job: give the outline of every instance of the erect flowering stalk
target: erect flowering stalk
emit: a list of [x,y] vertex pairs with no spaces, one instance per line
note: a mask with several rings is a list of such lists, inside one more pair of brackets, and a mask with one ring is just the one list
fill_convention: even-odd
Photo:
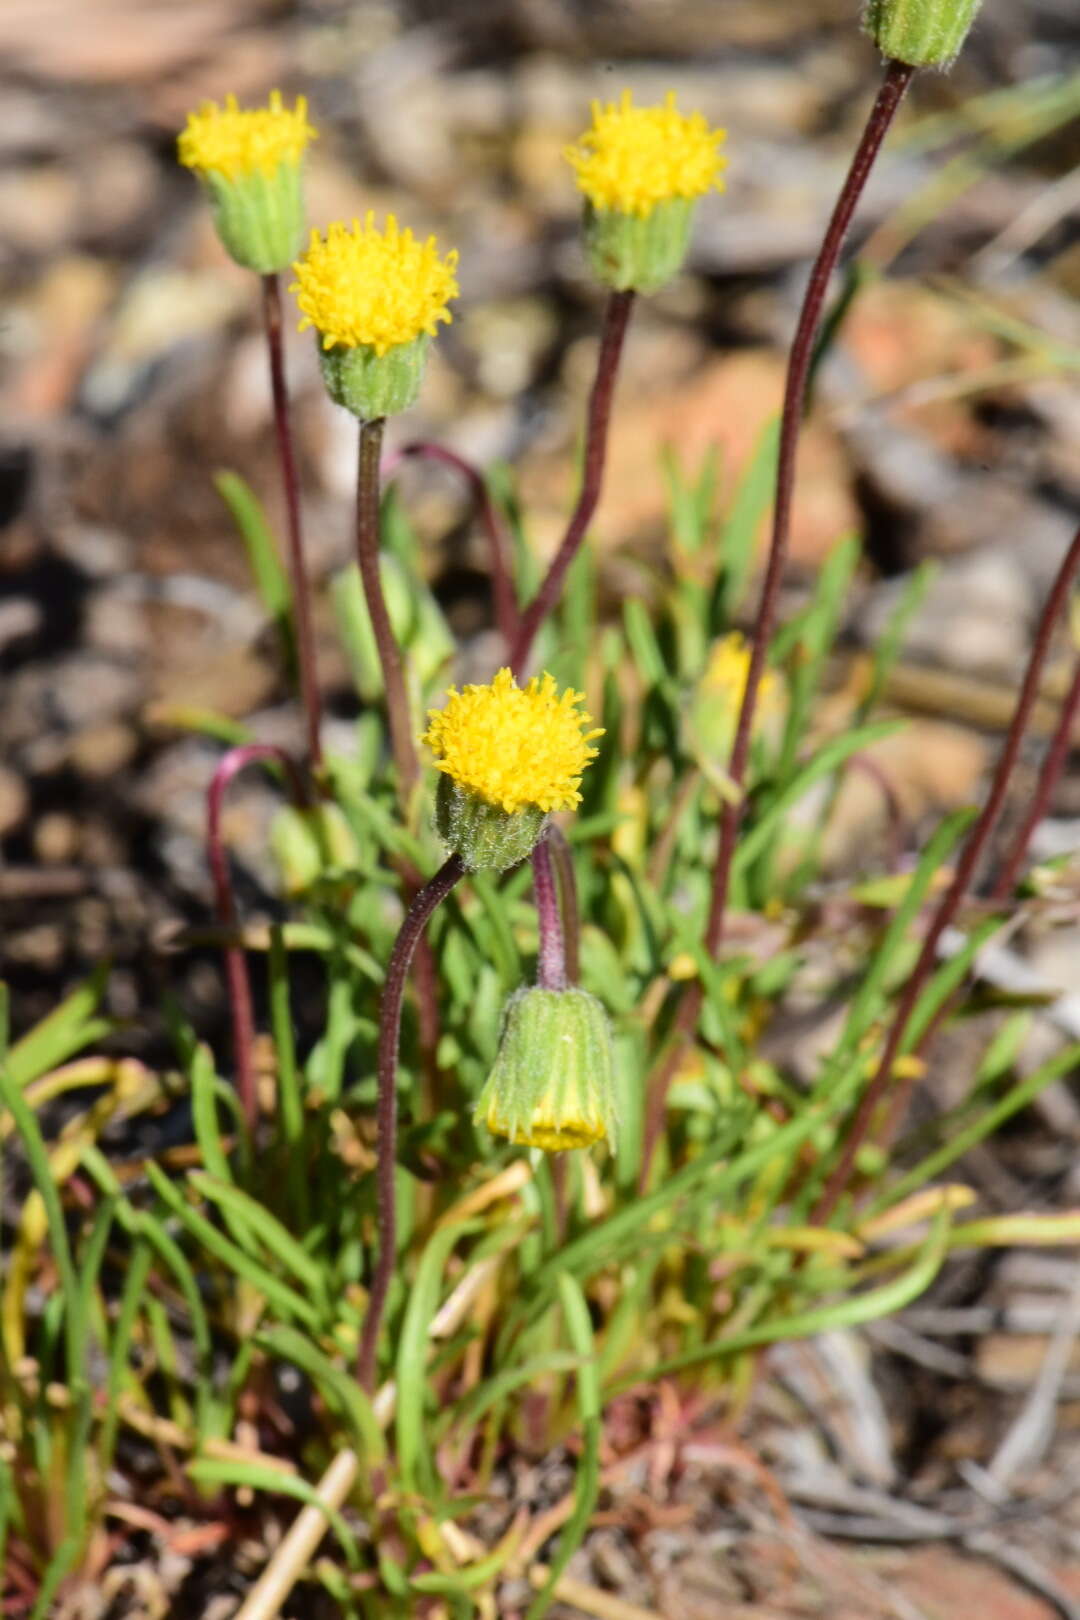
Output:
[[313,327],[317,335],[322,376],[332,399],[355,415],[360,423],[356,523],[357,559],[384,679],[392,750],[405,802],[419,777],[405,678],[382,588],[379,565],[379,464],[385,416],[409,408],[418,395],[429,345],[440,324],[452,320],[447,305],[457,293],[455,252],[440,258],[433,237],[421,243],[391,215],[380,232],[370,211],[362,224],[354,219],[351,231],[340,222],[329,225],[325,238],[314,230],[308,250],[295,264],[296,281],[292,284],[302,316],[301,329]]
[[578,707],[584,695],[569,689],[560,695],[551,674],[533,678],[521,689],[508,669],[502,668],[490,684],[451,688],[444,709],[429,711],[429,724],[423,740],[431,749],[441,775],[436,800],[436,826],[448,848],[459,854],[467,869],[504,870],[532,853],[553,811],[574,808],[580,801],[581,775],[597,751],[592,742],[604,732],[591,726],[591,717]]
[[307,798],[302,779],[294,761],[282,750],[269,744],[251,744],[230,749],[218,763],[207,793],[207,848],[219,924],[228,936],[223,949],[231,1024],[237,1089],[249,1131],[253,1131],[258,1119],[258,1101],[253,1059],[254,1024],[250,988],[242,946],[236,941],[238,919],[221,826],[225,792],[234,777],[251,763],[260,762],[276,765],[284,772],[295,807],[304,808]]
[[[824,1224],[834,1210],[850,1178],[859,1150],[873,1131],[879,1109],[894,1078],[894,1067],[911,1015],[932,970],[940,940],[956,916],[1000,816],[1010,780],[1037,697],[1054,627],[1067,601],[1072,582],[1080,566],[1080,532],[1079,528],[1064,558],[1042,612],[1018,700],[986,802],[964,846],[949,887],[936,908],[916,962],[900,996],[875,1073],[862,1098],[846,1138],[843,1151],[811,1215],[811,1224]],[[914,1074],[900,1080],[891,1105],[887,1130],[895,1129],[909,1100]],[[1005,870],[1010,877],[1019,865],[1035,822],[1024,821],[1024,843],[1015,845]],[[937,1025],[937,1019],[924,1032],[914,1056],[921,1052]],[[1052,745],[1047,761],[1054,769],[1055,751]],[[996,885],[994,899],[1003,898]]]
[[488,541],[496,626],[509,648],[517,629],[520,616],[513,583],[507,538],[483,474],[467,459],[445,446],[430,441],[416,441],[403,446],[387,460],[383,470],[384,476],[391,477],[404,459],[421,457],[440,462],[458,472],[468,483]]
[[[705,943],[713,957],[721,945],[733,857],[745,807],[744,786],[757,701],[777,615],[780,588],[787,561],[797,449],[815,343],[831,276],[839,259],[851,220],[877,155],[915,71],[908,64],[890,61],[833,211],[807,285],[789,357],[781,419],[772,532],[751,650],[751,656],[727,773],[735,792],[722,808]],[[642,1176],[647,1176],[651,1154],[661,1131],[666,1093],[682,1058],[686,1041],[697,1023],[704,993],[700,978],[689,987],[676,1012],[670,1049],[649,1083]]]
[[681,115],[671,96],[659,107],[635,108],[628,90],[617,105],[593,104],[591,126],[566,153],[583,197],[586,247],[593,273],[610,291],[604,315],[597,369],[589,401],[581,489],[562,541],[512,643],[509,665],[519,676],[525,668],[537,630],[558,599],[565,576],[581,544],[600,497],[615,380],[635,292],[652,293],[677,273],[685,257],[696,200],[710,191],[722,189],[721,174],[725,161],[717,153],[725,132],[710,130],[701,114]]
[[241,109],[230,95],[223,109],[210,101],[190,116],[177,144],[180,162],[197,173],[210,199],[218,234],[235,261],[260,275],[275,428],[286,509],[288,552],[294,611],[298,673],[311,763],[317,769],[321,765],[320,702],[302,538],[299,489],[284,367],[279,273],[300,249],[304,224],[302,166],[306,148],[317,132],[308,124],[306,102],[302,96],[290,112],[276,90],[265,108]]

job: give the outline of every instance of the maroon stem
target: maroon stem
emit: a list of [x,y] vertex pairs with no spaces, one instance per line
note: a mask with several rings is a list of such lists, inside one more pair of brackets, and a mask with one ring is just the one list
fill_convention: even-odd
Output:
[[[719,844],[705,944],[714,957],[721,941],[733,856],[745,805],[743,789],[759,687],[777,617],[779,592],[788,556],[797,449],[815,343],[830,279],[838,262],[851,220],[877,155],[915,70],[907,64],[890,61],[836,204],[809,279],[789,357],[781,421],[771,541],[751,651],[750,663],[727,775],[738,791],[737,799],[726,800],[722,811]],[[696,1022],[696,1011],[686,1027]]]
[[389,959],[381,1003],[377,1063],[378,1088],[376,1162],[379,1251],[359,1347],[357,1373],[361,1388],[372,1394],[375,1385],[377,1341],[396,1259],[396,1217],[395,1172],[397,1113],[397,1068],[403,995],[410,962],[432,913],[465,873],[460,857],[453,853],[414,898],[406,914]]
[[[1080,563],[1080,532],[1079,528],[1061,565],[1042,612],[1018,701],[985,805],[964,846],[949,888],[942,898],[925,937],[920,954],[899,1001],[877,1069],[859,1105],[839,1159],[811,1215],[811,1224],[825,1224],[848,1183],[858,1151],[870,1134],[878,1108],[890,1086],[893,1065],[901,1045],[908,1021],[935,963],[940,939],[955,917],[998,820],[1018,754],[1036,700],[1056,621],[1066,604],[1074,575]],[[914,1080],[899,1083],[891,1111],[892,1119],[898,1120],[906,1106]],[[920,1050],[929,1037],[929,1029],[920,1043]]]
[[1026,814],[1018,830],[990,892],[990,898],[995,901],[1003,900],[1015,889],[1023,862],[1035,829],[1044,818],[1070,752],[1080,706],[1080,657],[1075,664],[1072,680],[1063,701],[1058,721],[1041,766],[1037,783]]
[[[237,933],[238,917],[221,826],[225,793],[233,778],[250,764],[262,760],[278,765],[286,775],[294,803],[301,805],[307,802],[303,781],[293,760],[279,748],[265,744],[251,744],[230,749],[218,763],[207,793],[207,848],[219,925],[234,939]],[[227,943],[224,948],[227,991],[230,1012],[237,1089],[248,1128],[253,1131],[257,1122],[258,1100],[253,1058],[254,1024],[250,986],[243,949],[239,943]]]
[[[852,217],[877,155],[913,75],[914,68],[891,59],[834,208],[807,285],[789,357],[781,419],[772,531],[746,682],[727,773],[737,790],[736,797],[723,803],[705,942],[710,955],[716,956],[721,943],[734,854],[745,807],[744,784],[759,687],[777,617],[779,593],[788,555],[797,449],[816,341],[830,278],[837,265]],[[696,1025],[704,994],[700,978],[688,988],[678,1007],[673,1026],[674,1045],[653,1077],[646,1109],[642,1177],[646,1179],[651,1157],[662,1126],[666,1093],[680,1061],[683,1044]]]
[[570,844],[560,829],[553,825],[549,828],[547,837],[558,878],[565,959],[565,971],[568,984],[576,984],[580,977],[580,918],[576,878]]
[[358,563],[384,681],[392,755],[398,772],[402,798],[407,802],[419,776],[419,766],[414,742],[403,666],[385,602],[380,573],[380,458],[385,419],[377,418],[360,422],[357,490],[356,535]]
[[510,668],[519,677],[527,662],[537,630],[558,599],[566,573],[579,548],[597,505],[601,489],[606,455],[608,428],[618,367],[634,297],[632,290],[610,292],[604,315],[597,369],[588,407],[582,487],[563,540],[534,598],[525,611],[511,646]]
[[532,856],[534,895],[538,918],[539,942],[537,982],[542,989],[561,990],[567,989],[567,976],[563,932],[550,849],[546,837],[535,846]]
[[262,276],[263,310],[270,369],[275,431],[286,506],[288,545],[296,635],[297,659],[302,703],[305,712],[309,758],[316,773],[322,764],[320,695],[302,538],[299,486],[284,366],[282,310],[279,275],[272,272]]
[[383,469],[385,477],[390,478],[404,459],[422,457],[439,462],[455,470],[467,482],[487,537],[496,624],[508,647],[518,631],[520,616],[513,584],[508,539],[483,474],[465,458],[438,443],[427,441],[417,441],[405,445],[388,459]]

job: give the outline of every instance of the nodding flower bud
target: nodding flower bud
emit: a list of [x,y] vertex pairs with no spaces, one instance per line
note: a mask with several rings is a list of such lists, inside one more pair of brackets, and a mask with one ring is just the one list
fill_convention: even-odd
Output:
[[917,67],[933,66],[947,69],[957,57],[983,0],[868,0],[863,25],[886,57]]
[[717,152],[726,135],[723,130],[710,130],[701,113],[684,116],[677,111],[672,93],[661,106],[635,108],[629,91],[624,91],[619,104],[592,105],[592,125],[566,153],[585,201],[585,238],[591,265],[599,280],[614,291],[657,291],[679,271],[686,256],[696,199],[710,191],[724,189],[720,175],[727,162]]
[[478,1099],[475,1115],[494,1134],[551,1152],[586,1147],[606,1139],[613,1148],[616,1124],[613,1049],[607,1016],[599,1000],[579,988],[552,990],[537,987],[518,990],[506,1003],[498,1051],[492,1071]]
[[318,335],[322,374],[331,398],[361,420],[373,420],[408,409],[418,396],[430,340],[441,322],[451,322],[447,302],[458,294],[455,251],[440,259],[433,236],[421,243],[390,214],[382,232],[375,225],[372,211],[362,224],[354,219],[351,230],[339,222],[330,225],[324,238],[314,230],[308,250],[294,265],[297,279],[291,286],[302,314],[300,330],[313,326]]
[[303,232],[302,159],[307,146],[317,133],[307,122],[307,103],[302,96],[290,112],[276,90],[264,108],[240,109],[234,95],[227,96],[224,109],[209,101],[189,115],[186,127],[177,140],[179,161],[198,175],[209,196],[219,237],[231,257],[240,265],[265,275],[285,269],[300,248]]
[[577,707],[584,697],[570,689],[559,695],[552,675],[533,677],[525,688],[519,688],[510,670],[504,667],[489,685],[468,685],[460,692],[451,687],[445,709],[429,711],[429,726],[422,740],[430,747],[442,776],[436,800],[436,828],[448,847],[460,856],[467,870],[504,870],[529,856],[553,811],[574,808],[580,801],[581,775],[597,751],[593,744],[603,729],[590,729],[591,717]]

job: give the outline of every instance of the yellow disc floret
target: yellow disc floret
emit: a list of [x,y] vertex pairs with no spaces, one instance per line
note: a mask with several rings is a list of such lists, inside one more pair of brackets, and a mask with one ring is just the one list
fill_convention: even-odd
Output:
[[207,102],[188,116],[187,126],[178,139],[179,162],[201,173],[216,173],[233,180],[253,174],[273,175],[283,162],[299,163],[307,145],[317,134],[308,122],[306,98],[299,97],[292,111],[284,106],[279,91],[273,91],[267,107],[241,109],[234,95],[228,95],[223,109],[213,102]]
[[411,342],[423,334],[435,336],[438,323],[452,320],[446,305],[459,291],[455,276],[458,256],[455,250],[440,259],[433,236],[420,243],[409,229],[401,231],[393,214],[387,217],[385,232],[375,228],[373,212],[368,213],[363,224],[354,219],[351,230],[339,222],[330,225],[325,238],[313,230],[310,248],[294,266],[297,278],[292,287],[303,315],[300,330],[313,326],[319,332],[324,348],[369,346],[380,357],[393,347]]
[[625,89],[618,104],[592,103],[592,125],[566,153],[579,187],[594,208],[645,217],[660,203],[676,198],[693,199],[723,187],[721,174],[727,163],[718,150],[727,132],[709,129],[703,114],[680,115],[670,92],[661,106],[635,108],[630,91]]
[[490,685],[468,685],[460,692],[451,687],[445,709],[429,711],[429,726],[423,738],[436,757],[436,767],[461,787],[511,814],[529,806],[546,812],[574,808],[579,802],[582,772],[597,753],[592,741],[603,734],[603,729],[589,729],[592,717],[578,708],[584,696],[570,689],[559,695],[552,675],[533,677],[525,687],[519,689],[509,669],[503,667]]

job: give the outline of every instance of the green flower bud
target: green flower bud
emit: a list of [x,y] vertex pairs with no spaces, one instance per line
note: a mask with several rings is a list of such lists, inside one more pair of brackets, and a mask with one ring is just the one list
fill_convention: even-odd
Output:
[[527,858],[535,847],[547,822],[547,814],[532,804],[510,811],[444,774],[439,780],[436,792],[435,819],[436,830],[448,848],[460,856],[467,871],[486,870],[503,871]]
[[948,68],[958,55],[981,4],[981,0],[868,0],[864,25],[885,56],[915,67],[932,66]]
[[606,1014],[599,1000],[579,988],[556,990],[523,987],[510,998],[505,1007],[499,1049],[491,1073],[478,1099],[475,1115],[494,1134],[550,1152],[585,1147],[606,1139],[614,1147],[616,1119],[612,1038]]
[[331,398],[361,420],[370,421],[406,410],[414,403],[419,393],[430,340],[425,333],[410,341],[397,344],[380,354],[374,347],[366,345],[349,346],[342,344],[327,348],[320,344],[319,357],[323,379]]
[[657,291],[675,276],[682,267],[689,243],[694,207],[693,199],[673,198],[656,204],[645,216],[600,209],[586,203],[584,225],[586,249],[593,272],[603,284],[616,291],[632,290],[647,294]]

